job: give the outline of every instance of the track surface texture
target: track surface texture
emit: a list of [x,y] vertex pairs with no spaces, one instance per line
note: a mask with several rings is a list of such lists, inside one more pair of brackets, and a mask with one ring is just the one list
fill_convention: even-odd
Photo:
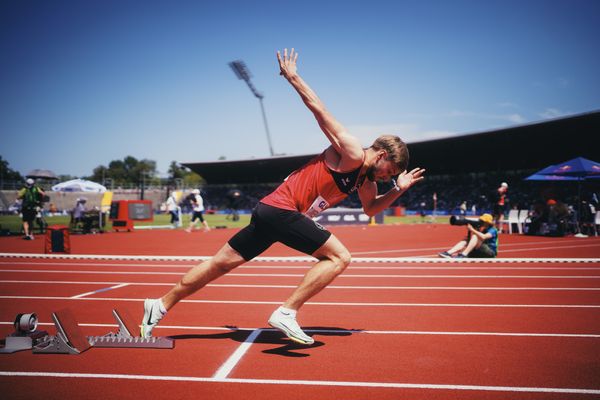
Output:
[[[435,224],[330,228],[354,255],[352,263],[345,272],[301,309],[297,321],[316,342],[311,346],[296,345],[266,323],[271,312],[287,298],[314,260],[277,244],[255,260],[236,269],[185,300],[168,313],[154,333],[175,339],[175,349],[127,349],[93,348],[79,355],[37,354],[27,351],[0,355],[0,391],[3,399],[140,399],[417,399],[600,399],[600,237],[578,238],[551,238],[501,234],[499,258],[492,260],[445,260],[435,256],[463,237],[464,228]],[[35,312],[39,318],[38,328],[56,335],[51,313],[68,307],[85,336],[116,332],[117,327],[110,310],[120,308],[141,321],[144,299],[160,297],[192,266],[216,252],[236,231],[225,229],[190,234],[177,229],[71,236],[71,255],[45,255],[42,236],[28,242],[17,238],[0,238],[0,338],[12,334],[15,315]]]

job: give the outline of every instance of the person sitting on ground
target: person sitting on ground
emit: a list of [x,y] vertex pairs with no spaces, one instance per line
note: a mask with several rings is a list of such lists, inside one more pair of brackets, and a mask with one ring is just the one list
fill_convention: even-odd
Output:
[[479,217],[480,226],[476,229],[470,224],[466,224],[468,232],[466,237],[455,245],[450,250],[440,253],[439,256],[445,258],[452,258],[450,257],[463,258],[467,257],[474,258],[494,258],[497,256],[498,240],[498,232],[494,225],[494,220],[492,215],[486,213]]

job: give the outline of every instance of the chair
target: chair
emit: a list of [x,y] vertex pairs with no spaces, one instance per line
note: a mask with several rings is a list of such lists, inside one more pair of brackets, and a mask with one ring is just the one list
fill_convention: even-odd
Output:
[[527,223],[530,222],[529,215],[529,210],[525,209],[519,211],[518,220],[518,224],[517,222],[519,234],[520,233],[521,235],[524,231]]
[[503,231],[503,225],[506,224],[508,225],[508,230],[509,234],[512,234],[512,224],[517,224],[518,228],[518,232],[520,233],[522,232],[522,228],[519,222],[519,210],[513,209],[511,209],[508,214],[508,218],[503,220],[502,222],[502,226],[500,227]]

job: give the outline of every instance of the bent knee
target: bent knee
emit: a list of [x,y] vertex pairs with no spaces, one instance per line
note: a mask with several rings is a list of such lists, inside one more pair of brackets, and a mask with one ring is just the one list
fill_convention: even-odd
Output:
[[336,271],[338,274],[342,272],[347,268],[351,261],[351,256],[350,252],[346,249],[342,250],[344,251],[339,251],[332,255],[331,259],[334,263],[336,268]]

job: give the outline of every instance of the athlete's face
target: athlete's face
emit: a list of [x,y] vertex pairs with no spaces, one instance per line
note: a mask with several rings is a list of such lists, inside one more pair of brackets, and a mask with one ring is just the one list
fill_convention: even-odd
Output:
[[394,163],[385,159],[385,152],[383,155],[377,158],[377,161],[367,169],[366,175],[369,180],[373,182],[380,181],[387,182],[394,176],[400,173],[398,166]]

